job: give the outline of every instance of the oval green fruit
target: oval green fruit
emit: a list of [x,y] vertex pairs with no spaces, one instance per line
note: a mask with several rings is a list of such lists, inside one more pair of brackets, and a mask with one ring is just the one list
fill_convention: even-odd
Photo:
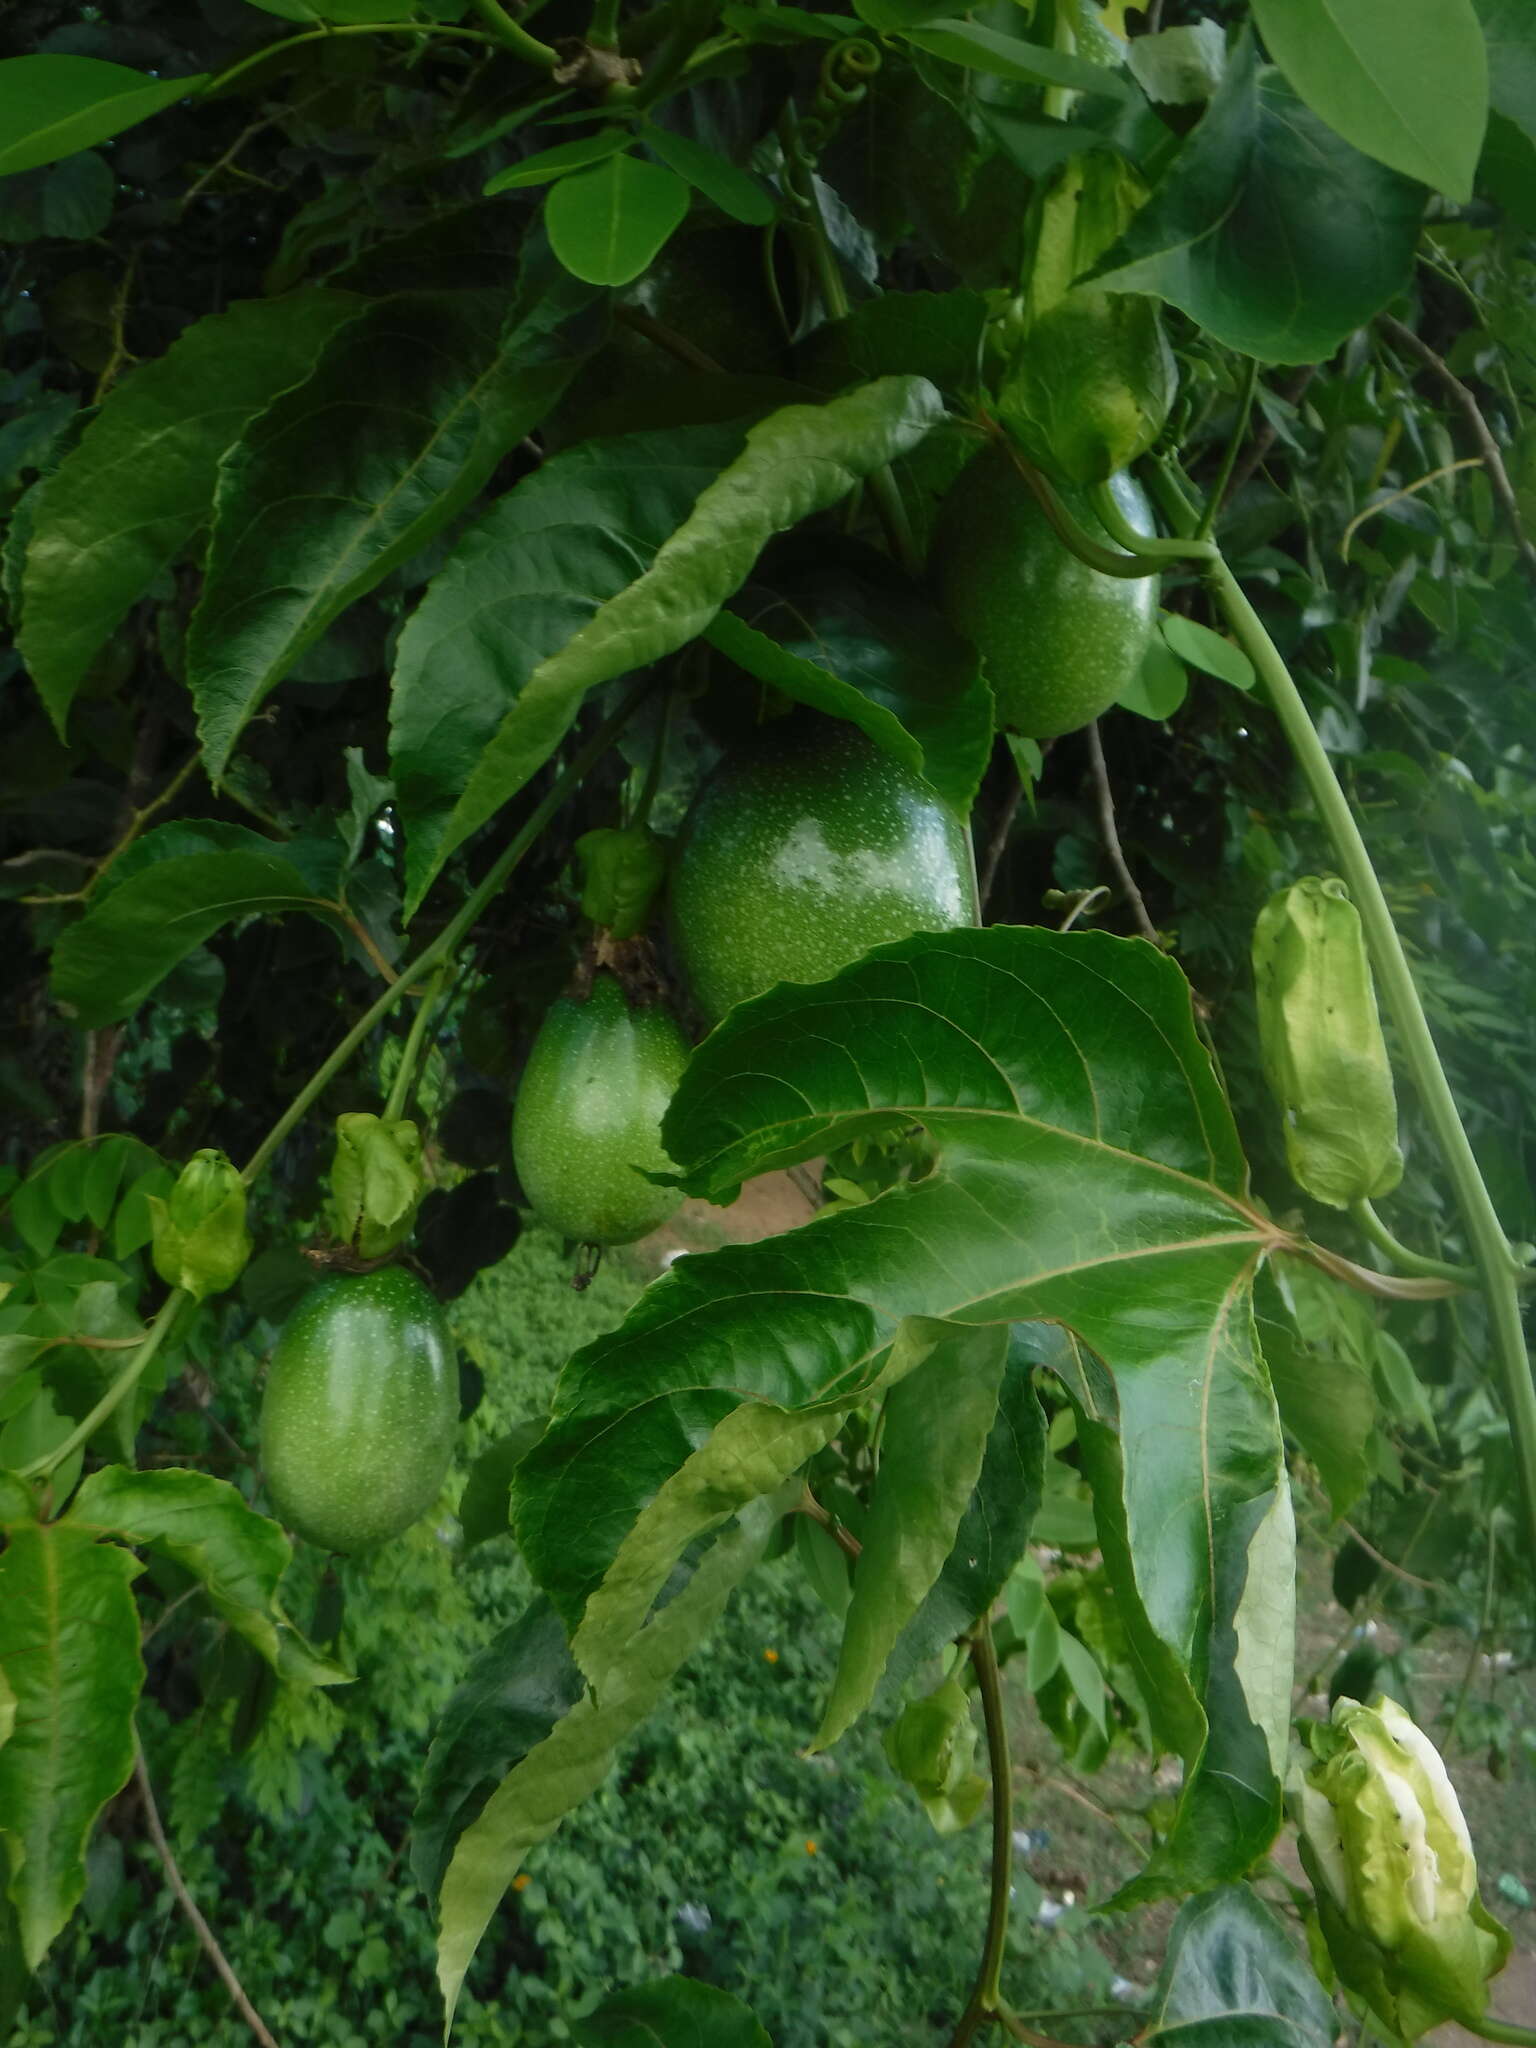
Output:
[[825,979],[875,946],[927,930],[947,929],[975,922],[974,880],[967,836],[960,822],[926,782],[847,723],[796,719],[726,759],[700,793],[686,824],[672,882],[671,919],[677,948],[698,1002],[713,1023],[734,1006],[783,981],[803,983]]
[[[999,722],[1037,741],[1076,730],[1108,709],[1137,675],[1151,641],[1159,602],[1156,577],[1129,579],[1105,575],[1074,557],[1050,528],[1044,513],[1002,449],[992,449],[972,463],[951,488],[942,509],[931,560],[942,602],[953,624],[976,644],[996,698]],[[1109,481],[1117,502],[1131,526],[1151,533],[1151,512],[1135,480],[1122,473]],[[1113,546],[1084,495],[1062,488],[1063,502],[1095,540]]]
[[542,1221],[568,1239],[594,1244],[624,1244],[646,1235],[675,1211],[681,1198],[677,1191],[648,1182],[643,1173],[673,1168],[661,1144],[660,1123],[688,1058],[688,1047],[674,1018],[659,1004],[633,1008],[613,975],[599,970],[586,1001],[563,996],[551,1006],[536,1037],[516,1095],[512,1132],[514,1163],[528,1201]]
[[422,1283],[403,1267],[391,1264],[374,1272],[325,1280],[302,1299],[285,1326],[269,1370],[261,1407],[261,1455],[266,1482],[281,1519],[308,1540],[326,1549],[352,1553],[401,1534],[431,1506],[447,1474],[458,1422],[459,1396],[455,1356],[441,1309]]

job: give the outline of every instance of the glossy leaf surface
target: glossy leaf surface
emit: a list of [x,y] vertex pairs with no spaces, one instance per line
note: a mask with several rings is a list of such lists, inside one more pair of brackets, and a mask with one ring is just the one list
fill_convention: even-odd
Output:
[[1251,36],[1239,48],[1211,106],[1127,232],[1092,275],[1107,290],[1153,293],[1176,305],[1225,343],[1265,362],[1300,363],[1320,361],[1407,284],[1425,189],[1357,152],[1305,106],[1276,70],[1259,64]]
[[[768,538],[842,498],[857,480],[915,446],[943,413],[938,393],[920,378],[880,378],[823,406],[786,406],[750,429],[729,455],[730,430],[703,429],[594,446],[554,477],[557,464],[520,486],[475,529],[434,584],[402,639],[395,685],[394,740],[396,773],[411,824],[411,906],[419,902],[442,860],[525,784],[566,732],[587,690],[657,660],[698,636],[749,573]],[[467,657],[473,642],[474,680],[460,689],[447,659],[450,649]],[[487,709],[499,692],[504,709],[487,742]],[[458,698],[445,718],[438,693],[446,687]],[[423,816],[432,807],[448,812],[436,826]],[[712,461],[719,465],[707,483],[699,475]],[[684,475],[673,467],[682,448]]]
[[540,1597],[478,1653],[445,1708],[429,1751],[411,1830],[411,1866],[428,1899],[436,1899],[457,1838],[476,1817],[490,1795],[520,1760],[544,1741],[583,1695],[584,1683],[570,1654],[564,1630],[546,1599]]
[[1369,156],[1462,202],[1469,199],[1486,123],[1489,76],[1483,34],[1472,0],[1255,0],[1254,17],[1270,54],[1298,95],[1331,129]]
[[98,1812],[126,1781],[134,1760],[132,1718],[143,1677],[137,1609],[130,1588],[141,1567],[130,1554],[76,1527],[26,1522],[10,1526],[0,1564],[0,1660],[16,1698],[15,1730],[0,1751],[0,1835],[9,1863],[8,1897],[15,1909],[26,1963],[35,1969],[85,1889],[84,1847]]
[[256,412],[305,375],[325,342],[366,303],[348,292],[310,290],[279,299],[240,302],[189,327],[162,356],[135,369],[112,391],[74,449],[38,490],[22,582],[21,650],[55,725],[63,733],[70,704],[104,640],[209,517],[220,459]]
[[[932,1173],[777,1240],[677,1262],[614,1333],[575,1355],[561,1381],[549,1434],[516,1475],[513,1518],[524,1555],[601,1670],[622,1659],[624,1635],[674,1555],[835,1426],[835,1417],[896,1373],[894,1345],[907,1318],[943,1318],[972,1326],[1044,1319],[1074,1332],[1062,1373],[1096,1436],[1094,1494],[1161,1723],[1191,1765],[1182,1818],[1152,1888],[1239,1871],[1272,1836],[1289,1701],[1291,1534],[1273,1398],[1255,1345],[1249,1288],[1277,1233],[1248,1207],[1237,1138],[1175,966],[1139,941],[999,927],[906,940],[811,988],[783,987],[739,1009],[696,1053],[666,1121],[666,1142],[691,1192],[721,1197],[745,1179],[913,1120],[939,1153]],[[775,1297],[771,1342],[760,1305]]]

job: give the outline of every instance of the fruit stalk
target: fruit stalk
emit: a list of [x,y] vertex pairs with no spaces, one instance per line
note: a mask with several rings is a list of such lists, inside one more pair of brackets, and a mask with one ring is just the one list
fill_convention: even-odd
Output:
[[321,1093],[406,992],[456,951],[480,914],[494,898],[552,818],[606,750],[652,688],[652,680],[647,676],[628,693],[620,705],[585,741],[484,878],[439,935],[410,962],[319,1067],[265,1137],[242,1172],[249,1186]]

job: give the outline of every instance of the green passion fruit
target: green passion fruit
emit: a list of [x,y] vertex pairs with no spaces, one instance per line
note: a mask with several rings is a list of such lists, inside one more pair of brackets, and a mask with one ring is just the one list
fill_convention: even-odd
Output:
[[566,1238],[594,1244],[624,1244],[646,1235],[673,1214],[681,1198],[676,1190],[651,1184],[643,1174],[672,1168],[661,1142],[661,1121],[688,1057],[688,1047],[674,1018],[660,1005],[633,1007],[613,974],[598,970],[587,998],[561,997],[550,1008],[535,1039],[517,1093],[512,1130],[514,1164],[529,1203],[542,1221]]
[[309,1541],[329,1550],[353,1552],[387,1541],[413,1524],[434,1502],[448,1470],[458,1421],[459,1395],[455,1354],[441,1309],[422,1283],[399,1264],[323,1281],[301,1300],[283,1330],[266,1380],[260,1422],[261,1458],[268,1488],[281,1519]]
[[[1037,741],[1076,730],[1108,709],[1137,675],[1152,639],[1158,604],[1157,579],[1107,576],[1074,557],[1058,538],[1004,449],[989,449],[965,470],[944,499],[931,558],[937,589],[952,623],[976,644],[996,698],[999,723]],[[1153,519],[1143,493],[1133,479],[1122,472],[1109,480],[1117,503],[1132,527],[1150,533]],[[1084,494],[1062,487],[1061,499],[1088,533],[1105,547],[1114,547]]]
[[699,1005],[711,1021],[780,982],[813,982],[827,978],[878,944],[976,921],[973,866],[965,828],[928,784],[848,723],[798,716],[726,758],[702,789],[686,822],[672,880],[670,912],[675,944]]

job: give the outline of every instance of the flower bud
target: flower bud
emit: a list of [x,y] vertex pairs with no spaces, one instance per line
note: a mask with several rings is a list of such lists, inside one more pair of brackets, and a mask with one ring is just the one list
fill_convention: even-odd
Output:
[[337,1236],[366,1260],[382,1259],[408,1235],[425,1188],[421,1168],[422,1141],[417,1126],[409,1119],[385,1120],[366,1112],[338,1116],[332,1174],[332,1215]]
[[196,1153],[183,1169],[167,1200],[149,1197],[153,1224],[152,1255],[156,1272],[169,1285],[183,1288],[199,1300],[230,1288],[239,1277],[251,1255],[252,1241],[246,1228],[246,1189],[236,1168],[223,1152],[207,1148]]
[[1507,1960],[1511,1937],[1480,1903],[1473,1845],[1454,1789],[1438,1751],[1402,1708],[1382,1694],[1368,1706],[1341,1697],[1328,1724],[1310,1731],[1316,1763],[1294,1785],[1303,1859],[1313,1883],[1321,1928],[1338,1975],[1397,2035],[1410,2040],[1449,2018],[1475,2029],[1487,2006],[1487,1982]]
[[977,1736],[967,1691],[953,1677],[940,1684],[932,1694],[909,1702],[883,1736],[883,1746],[894,1769],[916,1792],[936,1830],[941,1834],[960,1831],[974,1819],[986,1796],[986,1781],[971,1769]]
[[1308,877],[1274,896],[1257,919],[1252,946],[1261,1051],[1266,1076],[1283,1113],[1288,1166],[1297,1183],[1313,1198],[1335,1207],[1389,1193],[1402,1177],[1394,1086],[1358,913],[1338,880]]

